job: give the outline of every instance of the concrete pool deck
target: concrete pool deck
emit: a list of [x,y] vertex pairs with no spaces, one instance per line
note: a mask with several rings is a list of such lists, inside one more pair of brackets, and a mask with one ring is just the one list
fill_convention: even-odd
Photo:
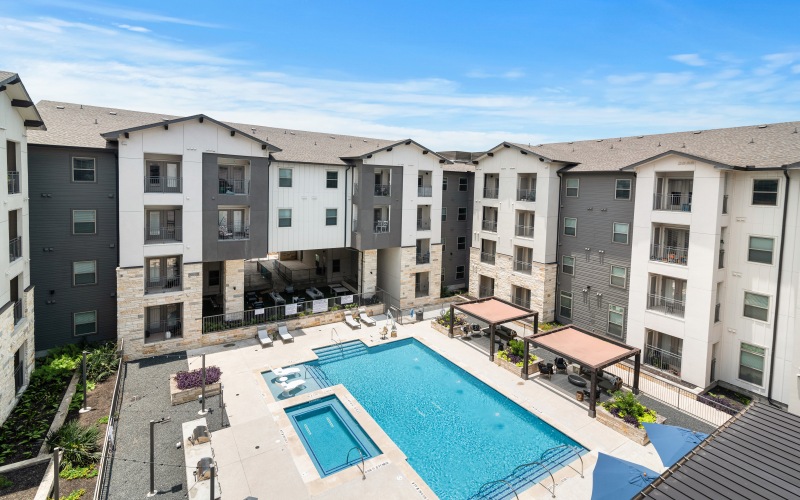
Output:
[[[379,319],[378,326],[353,330],[341,323],[294,331],[295,341],[285,344],[278,341],[272,347],[262,348],[255,339],[237,342],[233,347],[217,346],[188,351],[190,369],[200,368],[200,354],[206,353],[206,365],[218,365],[223,372],[224,396],[231,427],[214,432],[212,438],[221,483],[225,485],[224,498],[310,498],[319,499],[380,497],[386,499],[435,498],[435,494],[406,462],[404,455],[347,391],[338,386],[276,402],[260,372],[305,362],[317,358],[311,350],[333,344],[331,330],[335,329],[341,341],[361,340],[368,346],[413,337],[580,443],[590,452],[583,457],[584,479],[567,466],[555,473],[556,496],[569,499],[591,498],[592,472],[598,451],[640,464],[657,471],[665,470],[652,446],[640,446],[588,416],[570,400],[531,381],[526,382],[489,361],[485,354],[466,341],[450,338],[432,329],[428,321],[397,326],[398,337],[381,340],[379,330],[386,322]],[[367,461],[365,481],[356,467],[320,479],[281,408],[333,392],[337,393],[353,415],[385,453]],[[551,498],[550,493],[541,486],[535,486],[519,494],[520,498]],[[390,383],[391,370],[387,370],[387,383]],[[572,466],[580,469],[578,460]]]

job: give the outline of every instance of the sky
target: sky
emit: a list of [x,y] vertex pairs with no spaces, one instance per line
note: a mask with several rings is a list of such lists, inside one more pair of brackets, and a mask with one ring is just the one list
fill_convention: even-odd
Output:
[[800,2],[773,0],[768,2],[736,1],[670,2],[658,0],[548,2],[544,1],[322,1],[155,1],[119,2],[48,0],[0,0],[0,69],[19,73],[34,100],[52,100],[178,115],[205,114],[220,120],[388,139],[412,138],[435,150],[485,150],[505,141],[533,144],[800,120],[800,38],[797,34]]

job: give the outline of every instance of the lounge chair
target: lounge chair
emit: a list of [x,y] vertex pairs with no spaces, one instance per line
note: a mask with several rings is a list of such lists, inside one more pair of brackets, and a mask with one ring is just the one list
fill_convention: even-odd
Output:
[[537,366],[541,375],[546,376],[550,379],[553,372],[552,365],[544,362],[539,362]]
[[567,364],[565,359],[561,357],[557,357],[556,359],[555,357],[555,367],[557,371],[562,371],[566,372],[567,368]]
[[300,368],[295,367],[283,368],[279,367],[273,369],[272,372],[279,377],[286,377],[297,374],[298,376],[301,372]]
[[366,310],[362,308],[363,309],[359,309],[359,320],[363,323],[369,326],[374,326],[378,323],[377,322],[367,314]]
[[273,291],[269,294],[271,298],[276,305],[284,305],[286,302],[284,298],[279,294],[278,293]]
[[311,299],[316,300],[322,299],[324,298],[324,294],[316,288],[315,287],[311,287],[306,290],[306,293]]
[[257,333],[257,337],[263,348],[264,347],[273,345],[273,339],[269,334],[266,327],[258,327]]
[[305,385],[306,381],[304,379],[295,380],[290,382],[281,382],[280,385],[283,390],[282,391],[283,394],[287,394],[291,391]]
[[361,328],[361,324],[353,318],[352,313],[348,312],[346,312],[344,316],[345,316],[345,323],[352,329],[359,329]]
[[281,337],[282,341],[294,341],[293,336],[289,333],[287,325],[284,323],[278,325],[278,335]]

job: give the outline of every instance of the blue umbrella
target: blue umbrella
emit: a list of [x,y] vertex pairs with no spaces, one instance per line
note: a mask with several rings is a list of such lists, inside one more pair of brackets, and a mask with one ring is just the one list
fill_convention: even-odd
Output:
[[640,465],[613,457],[602,453],[598,453],[598,459],[593,472],[593,481],[592,500],[619,500],[632,498],[660,475],[658,473]]
[[669,468],[673,465],[706,438],[708,434],[693,431],[684,428],[668,425],[649,423],[642,423],[664,466]]

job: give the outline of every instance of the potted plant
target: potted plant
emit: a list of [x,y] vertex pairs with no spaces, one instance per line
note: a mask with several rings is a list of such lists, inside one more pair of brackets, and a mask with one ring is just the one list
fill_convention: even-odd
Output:
[[[495,358],[495,363],[500,366],[517,375],[521,376],[524,368],[524,341],[513,339],[509,341],[507,349],[499,351]],[[538,368],[536,364],[538,357],[533,354],[529,354],[528,373],[529,375],[535,372]]]

